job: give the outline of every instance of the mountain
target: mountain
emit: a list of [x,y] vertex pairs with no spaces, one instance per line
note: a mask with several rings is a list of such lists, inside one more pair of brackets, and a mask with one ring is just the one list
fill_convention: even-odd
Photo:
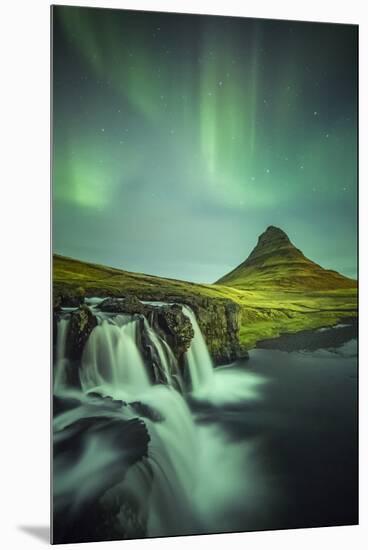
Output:
[[53,260],[53,288],[54,306],[79,304],[84,296],[117,297],[135,297],[141,300],[181,303],[190,306],[195,313],[215,363],[224,363],[239,350],[250,349],[260,341],[276,337],[284,333],[292,333],[332,326],[357,316],[357,282],[332,271],[324,269],[304,256],[290,241],[288,237],[281,229],[270,227],[259,237],[257,246],[242,264],[215,284],[199,284],[128,271],[98,264],[89,263],[55,254]]
[[321,266],[307,258],[299,249],[294,246],[285,232],[279,228],[270,225],[259,237],[257,244],[247,259],[232,271],[221,278],[215,283],[245,290],[247,289],[268,290],[274,289],[300,291],[307,290],[329,290],[355,288],[357,284],[356,280],[344,276],[335,271],[322,268]]

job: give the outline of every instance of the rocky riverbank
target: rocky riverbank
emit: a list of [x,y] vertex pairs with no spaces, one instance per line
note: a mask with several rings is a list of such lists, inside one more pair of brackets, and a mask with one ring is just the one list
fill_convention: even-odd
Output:
[[[239,328],[240,310],[239,306],[230,300],[222,299],[213,299],[176,296],[171,295],[161,300],[168,304],[158,308],[139,300],[135,295],[127,295],[123,297],[108,297],[99,304],[99,309],[105,312],[135,315],[149,318],[151,323],[168,343],[178,361],[182,362],[183,355],[189,348],[194,334],[190,319],[183,313],[181,305],[188,305],[195,314],[213,360],[216,365],[228,363],[240,358],[248,357],[247,351],[239,344]],[[97,321],[91,310],[84,302],[83,292],[67,293],[63,294],[56,292],[54,296],[54,317],[58,315],[62,307],[77,307],[72,313],[67,338],[67,344],[68,356],[74,360],[79,360],[85,344]],[[145,350],[144,339],[144,331],[142,331],[142,346]],[[152,297],[145,295],[145,302],[149,301]]]

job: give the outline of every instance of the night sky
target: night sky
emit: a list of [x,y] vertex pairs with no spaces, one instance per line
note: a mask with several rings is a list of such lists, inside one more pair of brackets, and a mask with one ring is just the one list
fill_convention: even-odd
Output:
[[101,263],[133,271],[202,282],[213,282],[245,259],[266,227],[273,224],[285,230],[293,242],[312,260],[350,276],[356,276],[357,142],[357,26],[80,8],[53,7],[53,130],[54,252],[84,260]]

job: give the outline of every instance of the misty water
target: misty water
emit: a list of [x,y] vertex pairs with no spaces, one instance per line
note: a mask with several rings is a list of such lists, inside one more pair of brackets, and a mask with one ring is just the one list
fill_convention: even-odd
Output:
[[[146,327],[158,355],[166,383],[154,385],[149,377],[138,343],[139,324],[135,316],[105,314],[99,311],[97,300],[91,304],[99,324],[92,332],[84,349],[80,367],[81,390],[68,387],[65,376],[68,360],[65,356],[65,339],[70,312],[65,311],[59,320],[54,377],[54,392],[58,400],[54,415],[54,518],[57,541],[88,540],[89,529],[93,538],[126,538],[300,527],[354,523],[357,519],[357,374],[356,340],[351,340],[336,348],[289,352],[270,349],[252,349],[250,359],[214,369],[204,340],[193,312],[184,306],[183,312],[191,319],[195,335],[185,360],[187,379],[183,380],[174,356],[166,342],[150,327]],[[148,453],[142,452],[148,443]]]

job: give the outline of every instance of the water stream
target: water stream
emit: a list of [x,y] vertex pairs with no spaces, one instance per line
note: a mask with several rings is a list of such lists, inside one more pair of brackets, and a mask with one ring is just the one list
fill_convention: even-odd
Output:
[[[319,355],[255,350],[247,364],[239,363],[214,369],[206,344],[194,314],[186,305],[182,311],[190,318],[195,334],[185,358],[185,367],[189,376],[189,385],[184,383],[174,354],[166,342],[144,318],[143,326],[159,360],[163,383],[156,384],[140,346],[141,321],[137,316],[108,314],[99,310],[100,299],[91,299],[89,304],[98,320],[85,346],[79,366],[80,388],[68,387],[66,370],[73,368],[66,356],[66,338],[71,311],[63,311],[58,322],[54,375],[54,391],[60,410],[54,410],[54,535],[59,542],[113,538],[131,538],[288,527],[290,494],[285,494],[277,447],[270,447],[270,440],[289,428],[282,413],[283,402],[274,403],[275,371],[278,364],[292,364],[290,372],[286,369],[284,393],[295,417],[289,423],[294,431],[299,403],[292,394],[287,399],[288,383],[297,392],[292,372],[300,367],[302,383],[307,385],[310,376],[306,361],[315,366]],[[330,363],[340,362],[336,371],[345,377],[347,367],[354,374],[355,359],[327,352]],[[345,421],[353,425],[353,392],[345,406]],[[326,378],[324,356],[318,364],[323,365],[322,381]],[[276,464],[271,461],[272,452],[277,457]],[[296,516],[295,525],[300,526],[300,518]]]

